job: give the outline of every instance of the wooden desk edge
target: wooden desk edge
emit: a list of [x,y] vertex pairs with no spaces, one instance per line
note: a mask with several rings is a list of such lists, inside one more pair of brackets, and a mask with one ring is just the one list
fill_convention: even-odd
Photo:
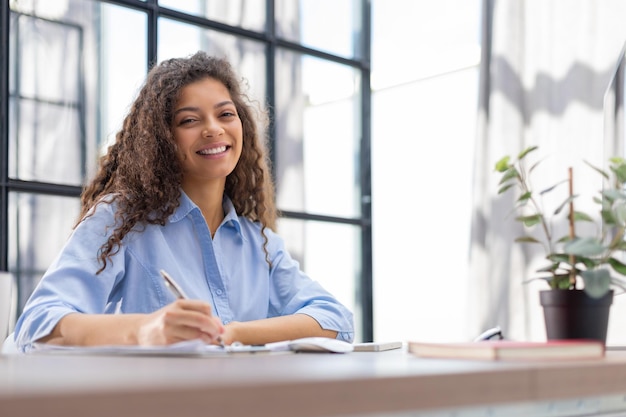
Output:
[[17,417],[39,415],[66,417],[89,415],[95,417],[125,416],[142,417],[176,416],[181,417],[211,414],[228,417],[247,415],[281,417],[307,417],[406,411],[526,402],[626,393],[626,360],[606,360],[537,365],[484,372],[440,373],[421,375],[416,374],[387,377],[372,376],[347,380],[311,380],[294,383],[273,382],[263,384],[243,383],[236,389],[219,386],[138,388],[132,391],[111,389],[101,392],[73,392],[51,395],[6,395],[0,392],[0,409],[8,416]]

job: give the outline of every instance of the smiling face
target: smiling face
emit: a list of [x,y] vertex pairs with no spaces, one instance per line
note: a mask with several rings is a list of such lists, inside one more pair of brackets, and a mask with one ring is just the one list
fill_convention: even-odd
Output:
[[174,109],[172,123],[172,132],[176,142],[183,170],[183,188],[187,191],[188,187],[205,186],[209,184],[224,187],[226,176],[230,174],[236,166],[242,151],[243,135],[242,124],[228,90],[222,83],[212,78],[207,78],[188,85],[183,88]]

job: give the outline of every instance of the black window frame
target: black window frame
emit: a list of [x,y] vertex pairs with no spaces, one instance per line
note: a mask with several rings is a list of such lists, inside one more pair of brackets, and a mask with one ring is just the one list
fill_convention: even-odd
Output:
[[[359,71],[362,91],[360,107],[361,133],[359,153],[360,211],[360,217],[350,218],[318,215],[304,212],[282,211],[281,215],[286,218],[355,225],[361,229],[361,260],[359,280],[355,297],[359,310],[360,323],[356,323],[363,341],[373,341],[373,307],[371,181],[371,90],[370,86],[371,36],[371,6],[369,0],[353,0],[360,3],[362,10],[360,44],[353,60],[285,40],[276,36],[274,0],[266,0],[266,29],[264,33],[256,32],[159,6],[157,0],[94,0],[145,12],[147,16],[147,69],[157,61],[158,17],[165,17],[245,38],[249,38],[265,43],[267,59],[266,77],[269,112],[273,111],[275,100],[275,78],[274,57],[278,48],[309,55],[325,60],[349,66]],[[9,96],[10,0],[0,0],[0,230],[0,271],[7,271],[9,259],[8,225],[9,194],[13,192],[29,193],[79,198],[82,187],[13,179],[9,177],[8,145],[9,141]],[[270,158],[274,161],[273,151],[276,138],[274,125],[270,123]],[[274,120],[272,113],[269,120]]]

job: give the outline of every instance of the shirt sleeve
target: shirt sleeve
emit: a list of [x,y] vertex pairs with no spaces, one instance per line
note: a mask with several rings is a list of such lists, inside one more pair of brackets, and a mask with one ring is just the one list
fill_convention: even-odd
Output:
[[354,325],[352,312],[348,309],[316,281],[312,279],[301,270],[297,261],[291,257],[285,247],[282,239],[271,231],[267,231],[270,242],[270,251],[272,252],[270,276],[272,284],[272,291],[269,302],[277,315],[304,314],[308,315],[315,319],[323,329],[337,331],[337,338],[349,342],[354,341]]
[[29,298],[16,324],[15,331],[15,339],[18,349],[23,352],[28,351],[36,341],[50,334],[61,318],[70,313],[102,313],[115,282],[121,265],[116,265],[115,259],[120,257],[119,251],[101,274],[96,275],[96,271],[101,267],[97,259],[97,255],[113,224],[114,220],[110,205],[102,203],[93,215],[86,219],[78,225],[55,260],[48,269]]

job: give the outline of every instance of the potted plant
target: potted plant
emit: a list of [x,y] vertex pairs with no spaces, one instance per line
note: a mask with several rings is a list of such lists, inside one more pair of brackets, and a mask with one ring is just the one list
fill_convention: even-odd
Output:
[[[583,338],[596,339],[606,342],[609,313],[615,286],[626,290],[626,281],[620,276],[626,276],[626,265],[619,257],[626,252],[626,242],[624,238],[626,230],[626,160],[619,158],[610,158],[609,173],[586,162],[588,166],[603,177],[605,185],[593,199],[599,206],[599,216],[597,220],[588,214],[574,210],[574,200],[572,172],[570,167],[568,178],[560,181],[546,189],[539,191],[532,188],[530,175],[540,162],[528,165],[527,157],[539,148],[532,146],[524,150],[513,160],[507,155],[496,163],[495,170],[501,174],[498,194],[517,189],[519,193],[513,211],[516,215],[515,219],[523,224],[525,230],[541,229],[539,234],[526,234],[517,238],[515,242],[541,245],[545,253],[546,265],[537,270],[537,276],[529,280],[544,279],[550,288],[540,292],[540,301],[543,308],[548,339],[562,339]],[[552,212],[544,210],[542,197],[563,184],[569,184],[567,196]],[[569,232],[566,236],[554,236],[553,220],[566,210]],[[596,226],[594,236],[578,236],[575,225],[579,222],[593,222]]]

